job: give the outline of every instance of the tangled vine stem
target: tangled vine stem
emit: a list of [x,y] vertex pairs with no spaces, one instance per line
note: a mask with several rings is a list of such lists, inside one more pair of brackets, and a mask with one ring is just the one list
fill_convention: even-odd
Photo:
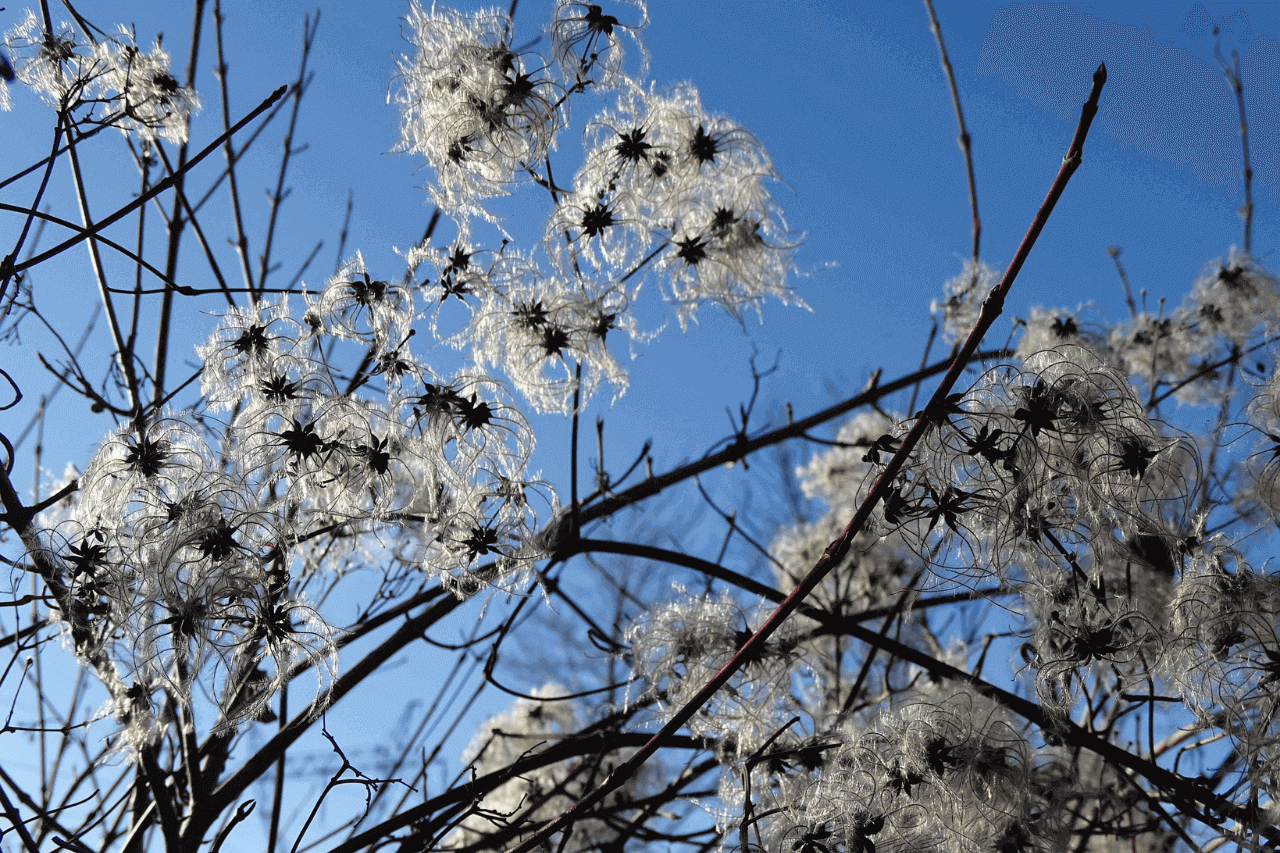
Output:
[[737,672],[758,654],[765,641],[786,621],[808,595],[849,552],[854,538],[863,528],[877,504],[886,495],[916,445],[942,408],[949,393],[969,362],[988,329],[1001,314],[1005,298],[1072,175],[1082,162],[1083,145],[1098,109],[1098,104],[1106,78],[1105,64],[1100,64],[1093,76],[1092,85],[1070,145],[1054,181],[1001,280],[984,301],[980,315],[943,379],[871,490],[840,536],[827,547],[815,566],[734,655],[669,721],[626,761],[617,767],[598,787],[557,818],[545,824],[512,852],[525,853],[549,841],[551,836],[587,814],[589,810],[633,776],[640,766],[678,731]]

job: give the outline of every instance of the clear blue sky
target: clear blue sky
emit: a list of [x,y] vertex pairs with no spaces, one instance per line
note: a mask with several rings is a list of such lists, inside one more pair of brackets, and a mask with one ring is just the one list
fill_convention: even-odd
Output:
[[[781,350],[780,369],[763,387],[760,413],[779,416],[784,399],[802,416],[858,389],[876,366],[890,379],[916,367],[929,326],[928,306],[970,251],[969,203],[951,103],[923,6],[914,2],[661,2],[650,5],[651,75],[661,84],[692,79],[708,109],[738,119],[762,141],[786,183],[775,192],[793,229],[808,233],[797,260],[814,274],[794,282],[813,312],[768,306],[763,326],[748,316],[745,329],[710,309],[687,337],[671,328],[632,365],[632,389],[606,415],[610,467],[620,469],[651,435],[658,471],[692,457],[731,433],[723,410],[745,400],[751,389],[748,361],[754,345],[766,365]],[[1235,106],[1213,58],[1212,25],[1221,27],[1223,50],[1241,52],[1253,134],[1254,251],[1277,269],[1280,132],[1280,7],[1270,2],[1076,3],[1050,6],[942,0],[936,3],[973,142],[985,261],[1003,269],[1053,178],[1098,61],[1106,61],[1110,77],[1084,159],[1005,307],[1011,317],[1037,304],[1070,307],[1092,300],[1115,318],[1124,315],[1120,286],[1106,247],[1119,244],[1133,287],[1177,302],[1201,267],[1240,242],[1241,184]],[[398,115],[385,101],[405,7],[399,0],[323,3],[312,83],[296,138],[310,147],[294,160],[278,251],[285,280],[319,239],[326,242],[305,281],[316,290],[329,273],[349,188],[355,204],[347,251],[361,249],[375,274],[391,279],[402,269],[390,247],[408,248],[421,234],[431,213],[419,187],[429,174],[416,157],[387,153],[398,139]],[[225,3],[233,110],[240,114],[296,73],[303,14],[313,2]],[[78,8],[104,30],[134,20],[140,44],[162,29],[176,69],[185,67],[189,30],[186,5],[98,0]],[[111,424],[64,392],[46,423],[44,466],[59,473],[67,460],[83,464]],[[37,300],[73,334],[96,297],[82,249],[37,274]],[[0,113],[6,172],[45,156],[52,112],[15,88],[13,113]],[[15,438],[52,384],[33,359],[32,349],[56,353],[32,325],[19,349],[0,349],[0,362],[18,379],[28,399],[0,416],[4,431]],[[136,182],[117,136],[96,140],[99,185],[89,190],[95,216],[123,203]],[[540,419],[537,465],[567,496],[567,421]],[[261,222],[278,147],[273,140],[253,161],[265,170],[241,176],[252,220]],[[199,146],[220,132],[217,91],[204,53],[198,87],[205,104],[192,139]],[[192,345],[209,333],[218,300],[185,306],[180,327]],[[550,3],[520,0],[516,42],[532,38]],[[184,285],[209,286],[193,241],[184,255]],[[50,199],[55,213],[74,215],[63,173]],[[27,203],[33,187],[30,181],[0,192],[8,203]],[[573,172],[573,146],[567,137],[556,162],[558,175]],[[516,217],[545,211],[546,201],[532,191]],[[0,30],[20,20],[21,5],[0,12]],[[90,348],[100,361],[107,335],[101,327]],[[17,219],[4,215],[0,233],[10,240]],[[30,463],[31,437],[19,453],[19,470]],[[582,121],[593,109],[584,99],[575,115]],[[112,234],[129,243],[127,227]],[[229,223],[212,240],[231,235]]]

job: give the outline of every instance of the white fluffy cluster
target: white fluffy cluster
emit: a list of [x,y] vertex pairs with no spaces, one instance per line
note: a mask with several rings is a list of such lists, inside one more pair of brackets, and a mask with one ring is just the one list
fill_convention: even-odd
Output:
[[[726,594],[713,598],[695,598],[677,586],[674,601],[649,613],[631,627],[626,638],[630,651],[629,661],[635,674],[657,698],[663,714],[677,710],[727,662],[763,620],[768,611],[763,606],[747,610]],[[731,739],[737,752],[762,743],[785,719],[792,706],[786,692],[799,659],[797,634],[792,626],[784,626],[744,668],[687,724],[696,734]]]
[[[82,654],[105,653],[123,673],[116,694],[132,696],[131,707],[116,708],[132,745],[145,742],[156,719],[149,697],[160,683],[188,703],[201,694],[217,706],[223,728],[262,713],[274,692],[298,666],[316,670],[321,696],[337,664],[331,631],[300,592],[312,573],[340,571],[347,555],[376,557],[388,575],[437,577],[461,596],[507,581],[542,553],[530,540],[555,505],[554,495],[526,470],[533,435],[496,382],[468,371],[445,379],[429,371],[405,346],[416,307],[412,290],[370,278],[358,256],[339,273],[296,322],[285,299],[229,312],[199,353],[206,367],[201,379],[208,414],[198,419],[166,413],[124,426],[104,443],[85,471],[74,507],[47,519],[46,541],[78,608],[67,616],[78,636],[97,637]],[[346,341],[368,348],[366,367],[354,377],[337,375],[328,354]]]
[[[523,761],[529,765],[482,797],[440,842],[440,850],[470,849],[487,841],[497,826],[517,826],[526,821],[545,822],[566,811],[590,791],[602,759],[616,761],[616,754],[567,758],[560,761],[541,761],[539,753],[581,730],[582,721],[573,700],[563,698],[568,692],[554,683],[535,688],[528,697],[518,699],[507,710],[486,720],[478,729],[462,758],[476,778],[506,771]],[[597,850],[616,833],[607,820],[588,818],[577,822],[562,849],[568,853],[582,853]],[[635,776],[606,798],[608,804],[631,802],[640,795],[641,779]]]
[[[628,384],[615,347],[647,339],[634,314],[644,290],[671,301],[682,326],[708,301],[736,316],[771,295],[788,300],[793,243],[766,185],[777,178],[761,143],[732,121],[707,112],[688,84],[663,93],[643,85],[648,60],[637,36],[648,16],[639,0],[620,10],[561,0],[549,28],[552,61],[516,46],[507,12],[464,13],[413,4],[407,19],[413,55],[399,61],[395,98],[402,115],[401,150],[423,155],[437,176],[429,195],[456,234],[442,242],[432,236],[403,253],[408,270],[394,281],[375,277],[358,253],[316,294],[233,307],[198,352],[202,365],[200,414],[165,412],[137,418],[106,440],[85,472],[74,507],[47,518],[46,542],[76,611],[66,615],[82,654],[116,663],[118,713],[134,746],[154,737],[152,697],[162,683],[189,706],[200,695],[217,706],[221,730],[258,715],[292,670],[314,668],[322,696],[336,664],[332,634],[301,592],[312,574],[376,560],[393,586],[413,577],[438,579],[460,596],[513,581],[546,550],[537,542],[538,527],[559,510],[555,495],[526,469],[534,438],[506,389],[513,386],[536,411],[570,413],[607,386],[616,398]],[[183,139],[197,99],[168,75],[168,57],[158,46],[141,53],[128,31],[82,46],[70,27],[51,34],[30,14],[6,39],[20,77],[59,109],[83,109],[84,121],[109,122],[146,139]],[[539,248],[518,252],[505,238],[488,245],[476,232],[499,221],[484,205],[522,182],[550,193],[555,206]],[[610,98],[586,132],[585,161],[568,192],[553,177],[549,159],[574,97],[590,92]],[[420,355],[437,342],[463,349],[466,364],[452,375],[438,375]]]
[[944,300],[931,302],[931,311],[941,324],[943,340],[949,343],[961,343],[967,338],[980,314],[984,301],[998,281],[999,271],[980,260],[969,259],[965,261],[963,271],[944,284]]
[[134,33],[122,26],[115,34],[87,43],[79,40],[69,25],[63,25],[55,32],[47,31],[34,12],[28,10],[22,21],[5,35],[4,43],[13,56],[16,80],[34,89],[53,108],[86,125],[115,126],[148,142],[161,138],[178,144],[187,140],[190,118],[200,110],[200,100],[192,89],[179,83],[169,72],[169,57],[157,39],[147,53],[138,48]]
[[619,94],[616,105],[595,116],[587,130],[587,159],[575,178],[572,202],[561,205],[548,224],[544,246],[560,270],[621,279],[652,262],[664,295],[675,304],[682,329],[695,317],[700,303],[715,302],[737,318],[744,307],[759,309],[765,297],[796,301],[786,281],[795,244],[766,183],[778,179],[764,148],[749,132],[729,119],[705,112],[695,89],[686,83],[665,92],[630,86]]
[[[1246,357],[1280,321],[1278,282],[1258,261],[1234,249],[1195,280],[1183,305],[1110,325],[1093,309],[1030,312],[1015,361],[990,368],[930,413],[925,434],[847,557],[809,599],[831,614],[856,614],[900,599],[903,580],[911,576],[923,598],[950,590],[983,589],[1014,614],[1022,642],[1017,662],[1032,681],[1041,706],[1065,718],[1105,691],[1177,693],[1204,729],[1225,732],[1248,766],[1246,783],[1275,800],[1280,732],[1274,692],[1280,681],[1280,594],[1275,573],[1252,566],[1221,531],[1251,532],[1280,518],[1280,384],[1274,359]],[[1081,828],[1063,815],[1073,797],[1095,797],[1110,783],[1055,759],[1056,749],[1041,745],[1033,764],[1025,733],[988,709],[957,710],[971,695],[945,695],[938,683],[905,664],[867,664],[857,677],[883,686],[879,695],[839,695],[852,674],[807,653],[819,641],[829,642],[828,661],[844,651],[818,620],[800,620],[812,632],[791,654],[809,665],[809,676],[790,675],[808,690],[796,712],[809,735],[775,732],[769,743],[787,769],[767,772],[749,751],[738,772],[752,774],[756,813],[785,812],[760,833],[763,845],[802,851],[902,849],[1055,849]],[[882,473],[912,421],[895,422],[877,413],[860,413],[842,427],[833,444],[797,470],[805,496],[825,501],[830,513],[776,534],[772,549],[779,586],[789,588],[810,570]],[[1232,429],[1222,413],[1217,437],[1236,448],[1205,449],[1153,415],[1159,400],[1174,395],[1186,404],[1246,400]],[[949,341],[967,335],[995,273],[969,264],[935,307]],[[1229,486],[1204,482],[1202,453],[1239,453]],[[907,612],[894,624],[899,639],[944,659],[933,637]],[[741,810],[744,785],[727,785],[721,797]],[[888,702],[890,709],[854,725],[849,715]],[[1174,838],[1162,830],[1149,834],[1151,844]]]
[[1261,333],[1271,333],[1280,323],[1280,281],[1257,259],[1232,246],[1226,259],[1217,259],[1207,264],[1192,284],[1181,304],[1171,309],[1141,310],[1124,322],[1108,324],[1093,309],[1047,311],[1033,308],[1026,320],[1026,330],[1016,346],[1020,358],[1063,343],[1084,345],[1125,375],[1142,383],[1153,401],[1172,394],[1180,403],[1192,405],[1217,405],[1229,392],[1232,354],[1248,349]]
[[[594,4],[559,2],[550,28],[554,62],[512,48],[509,19],[499,10],[468,14],[414,5],[409,16],[415,55],[401,59],[395,97],[402,114],[401,150],[424,155],[437,176],[430,200],[453,219],[459,236],[451,243],[418,245],[403,253],[412,274],[424,267],[435,271],[426,281],[432,331],[466,352],[479,368],[501,370],[537,411],[568,413],[607,386],[615,398],[627,388],[627,373],[613,352],[624,336],[632,346],[659,333],[642,330],[635,313],[643,292],[656,290],[674,307],[677,320],[686,329],[704,303],[716,304],[736,318],[768,297],[798,303],[787,282],[795,243],[767,186],[778,178],[761,144],[742,127],[703,108],[696,90],[687,83],[662,92],[642,84],[646,61],[637,33],[648,18],[642,4],[636,1],[634,19],[623,21]],[[532,182],[551,194],[554,204],[539,252],[515,251],[504,238],[495,250],[475,237],[475,223],[499,224],[486,203]],[[553,175],[548,155],[567,120],[570,100],[588,89],[607,95],[606,106],[585,128],[585,160],[567,191]],[[637,56],[635,73],[627,73],[623,55]]]

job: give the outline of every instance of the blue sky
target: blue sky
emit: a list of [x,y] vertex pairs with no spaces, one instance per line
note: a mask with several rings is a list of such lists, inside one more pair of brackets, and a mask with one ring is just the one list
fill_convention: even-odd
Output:
[[[651,436],[656,471],[693,457],[732,433],[725,413],[752,392],[748,362],[753,349],[780,369],[763,385],[758,413],[778,421],[785,400],[802,416],[857,391],[876,367],[889,379],[915,369],[930,325],[928,307],[970,252],[969,202],[950,98],[923,6],[913,2],[659,2],[650,4],[650,73],[660,85],[692,80],[707,109],[736,118],[762,141],[785,182],[775,190],[793,230],[808,234],[796,260],[809,274],[794,283],[813,311],[768,305],[761,325],[748,315],[744,327],[708,308],[688,336],[672,328],[632,364],[632,390],[610,410],[603,400],[587,416],[607,419],[607,462],[617,472]],[[1201,267],[1240,242],[1240,154],[1233,101],[1214,60],[1211,26],[1221,27],[1223,50],[1241,52],[1251,121],[1255,252],[1276,270],[1280,141],[1280,6],[1258,2],[1069,3],[1054,6],[938,0],[937,8],[973,141],[984,260],[1003,269],[1053,179],[1099,60],[1108,63],[1109,79],[1083,161],[1005,306],[1010,318],[1040,304],[1072,308],[1090,300],[1115,319],[1125,316],[1122,291],[1106,247],[1117,244],[1134,288],[1177,303]],[[407,248],[420,236],[431,214],[419,187],[430,175],[416,157],[388,153],[398,139],[398,116],[386,97],[405,7],[399,0],[323,3],[310,89],[295,138],[309,147],[294,160],[277,249],[284,281],[320,239],[325,243],[304,280],[315,290],[331,269],[348,190],[355,200],[347,253],[360,249],[375,274],[391,279],[402,269],[391,247]],[[303,15],[314,3],[225,3],[233,110],[239,115],[296,74]],[[67,334],[77,334],[96,297],[82,249],[37,272],[36,297]],[[111,423],[63,392],[46,419],[43,467],[57,473],[67,461],[83,464]],[[140,44],[160,30],[179,70],[185,65],[190,14],[169,4],[98,0],[79,9],[103,29],[134,20]],[[21,349],[0,349],[0,360],[22,385],[26,400],[0,415],[4,433],[16,438],[52,385],[31,351],[56,355],[47,337],[28,325]],[[15,89],[13,112],[0,114],[8,171],[45,156],[52,112]],[[97,217],[126,202],[136,181],[118,137],[103,135],[85,155],[96,180],[89,197]],[[277,130],[240,178],[250,222],[262,223],[278,151]],[[567,421],[541,417],[536,465],[567,495]],[[221,130],[209,53],[203,55],[198,88],[205,104],[192,138],[200,146]],[[211,330],[219,301],[185,304],[179,323],[187,352]],[[513,234],[535,234],[548,202],[532,188],[511,209]],[[551,4],[522,0],[516,15],[517,43],[533,37]],[[210,285],[194,243],[188,245],[181,274],[192,287]],[[57,175],[50,200],[54,212],[75,218],[66,174]],[[107,338],[101,326],[89,343],[87,362],[101,369]],[[0,201],[26,204],[34,186],[28,181],[0,191]],[[567,136],[555,161],[558,175],[572,173],[574,144]],[[30,483],[31,436],[19,450],[20,483]],[[0,19],[6,30],[19,20],[22,8],[11,3]],[[757,494],[752,505],[767,518],[775,495]],[[215,211],[214,243],[232,233]],[[577,126],[596,109],[586,98],[576,109]],[[0,235],[15,234],[17,219],[3,214]],[[226,268],[233,269],[231,249],[218,243]],[[1003,343],[1008,322],[994,330],[992,343]],[[113,275],[130,275],[113,259]],[[128,243],[129,229],[110,232]]]
[[[797,261],[813,274],[795,281],[811,312],[769,305],[762,325],[749,317],[744,328],[711,310],[702,312],[702,327],[683,337],[673,330],[639,352],[629,394],[606,415],[620,457],[634,452],[623,440],[654,436],[658,467],[696,453],[727,433],[724,409],[750,394],[749,358],[754,345],[768,363],[780,352],[780,368],[761,392],[764,401],[789,399],[801,414],[859,386],[875,366],[892,378],[916,365],[929,324],[928,306],[970,251],[968,198],[950,101],[922,4],[913,3],[656,2],[645,39],[658,85],[693,80],[707,108],[736,118],[764,143],[786,185],[775,187],[792,229],[807,234]],[[1053,177],[1098,60],[1106,60],[1111,75],[1084,161],[1006,305],[1011,317],[1038,303],[1070,307],[1091,300],[1116,318],[1125,312],[1107,245],[1118,244],[1135,288],[1176,301],[1199,268],[1241,240],[1239,154],[1233,102],[1214,62],[1210,27],[1221,27],[1223,52],[1241,51],[1252,122],[1256,251],[1271,263],[1276,242],[1280,97],[1277,8],[1269,3],[1096,3],[1044,6],[944,2],[937,6],[973,142],[985,261],[1003,268]],[[419,187],[430,175],[417,157],[387,153],[398,139],[397,114],[385,101],[394,56],[403,51],[401,3],[324,4],[312,66],[316,78],[303,106],[297,138],[309,147],[294,159],[277,252],[286,279],[320,239],[326,242],[304,280],[318,288],[331,267],[348,189],[355,201],[347,254],[356,249],[386,278],[401,271],[392,246],[407,247],[420,235],[430,214]],[[304,3],[230,4],[225,7],[233,111],[242,112],[296,73]],[[160,31],[178,69],[186,64],[189,12],[158,4],[101,1],[81,10],[103,28],[134,20],[141,43]],[[43,157],[50,112],[15,90],[15,111],[2,115],[12,165]],[[65,274],[47,270],[37,281],[42,306],[83,311],[94,302],[82,252],[72,252]],[[46,436],[46,468],[61,459],[84,460],[105,428],[64,395],[77,429]],[[253,160],[264,171],[241,178],[248,217],[261,223],[279,149],[274,138]],[[13,359],[28,397],[5,421],[24,424],[51,380],[27,359]],[[220,115],[207,51],[199,71],[204,108],[192,137],[198,142],[216,134]],[[99,217],[127,198],[134,181],[101,180],[90,189],[91,207]],[[112,179],[130,166],[116,138],[105,138],[89,154]],[[187,307],[180,326],[194,344],[208,331],[216,300]],[[547,203],[528,190],[508,224],[534,234]],[[559,481],[564,448],[554,421],[542,430],[544,471]],[[533,37],[550,4],[523,0],[517,11],[517,39]],[[183,260],[196,287],[208,278],[193,242]],[[572,172],[573,138],[565,136],[556,171]],[[63,174],[52,204],[73,212]],[[4,191],[17,204],[30,197],[30,182]],[[6,30],[22,13],[12,5],[0,18]],[[579,123],[596,108],[586,100],[576,107]],[[49,351],[33,330],[27,341]]]

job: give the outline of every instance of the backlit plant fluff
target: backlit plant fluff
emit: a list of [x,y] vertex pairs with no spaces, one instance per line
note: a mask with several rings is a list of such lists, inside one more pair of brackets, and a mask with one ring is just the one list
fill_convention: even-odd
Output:
[[[64,612],[84,656],[102,656],[126,744],[136,749],[159,736],[162,695],[189,704],[199,696],[218,708],[215,732],[260,715],[294,668],[318,672],[317,712],[337,668],[334,634],[305,592],[352,559],[390,560],[385,580],[403,586],[415,574],[438,579],[461,597],[493,584],[511,588],[533,561],[549,554],[534,535],[560,507],[557,497],[527,467],[534,437],[505,388],[510,382],[536,410],[571,412],[604,383],[622,394],[628,378],[615,353],[620,335],[647,341],[630,312],[649,280],[676,305],[682,324],[701,301],[714,301],[734,314],[768,294],[786,297],[790,254],[778,213],[763,184],[775,176],[759,142],[727,120],[705,114],[692,87],[645,95],[622,70],[622,34],[637,48],[639,25],[597,25],[596,11],[575,22],[570,5],[557,8],[558,63],[510,47],[510,20],[498,11],[467,14],[413,5],[407,18],[416,55],[400,61],[397,82],[405,150],[425,155],[439,178],[431,198],[454,219],[457,238],[440,246],[429,240],[405,253],[408,270],[398,280],[380,280],[356,253],[314,296],[262,298],[228,311],[199,353],[202,414],[194,421],[164,410],[136,416],[103,445],[82,476],[73,507],[47,519],[44,539],[75,607]],[[142,87],[163,85],[164,53],[140,54],[121,36],[80,53],[69,30],[44,40],[37,18],[29,15],[8,42],[25,61],[19,75],[57,105],[113,90],[120,126],[161,135],[197,101],[185,94],[187,107]],[[558,207],[547,228],[551,265],[506,246],[487,250],[473,235],[472,219],[492,221],[482,202],[529,178],[550,188]],[[588,125],[593,150],[574,194],[557,193],[539,171],[568,115],[569,98],[596,89],[587,72],[601,72],[628,107],[612,107]],[[422,320],[440,340],[467,351],[471,367],[440,377],[416,353]],[[365,347],[366,356],[355,374],[341,374],[332,356],[335,345]],[[595,193],[602,161],[628,166]],[[334,532],[342,534],[318,550],[313,540]],[[602,210],[616,204],[619,221]]]
[[67,23],[62,24],[57,31],[47,31],[34,12],[28,11],[21,23],[5,34],[5,45],[12,53],[16,80],[36,90],[54,108],[65,112],[83,131],[95,126],[113,126],[138,135],[142,140],[153,141],[158,137],[175,143],[187,141],[189,118],[201,108],[199,98],[191,88],[180,84],[169,72],[169,56],[157,40],[146,54],[138,48],[133,32],[122,25],[116,33],[95,39],[78,36]]
[[[630,360],[675,326],[685,333],[716,307],[739,324],[771,300],[794,306],[797,245],[775,195],[781,179],[760,137],[705,102],[693,83],[659,86],[649,79],[645,4],[554,0],[541,33],[518,32],[510,10],[408,6],[387,100],[399,114],[398,152],[424,164],[426,208],[402,245],[348,246],[345,223],[329,275],[306,258],[288,284],[278,271],[287,173],[316,30],[308,18],[298,79],[241,116],[221,88],[221,120],[197,119],[200,98],[173,75],[159,38],[142,50],[134,27],[100,30],[67,3],[70,22],[55,24],[45,3],[5,34],[2,98],[50,110],[51,154],[0,184],[17,238],[0,253],[0,338],[55,348],[27,360],[46,367],[96,433],[91,457],[52,484],[43,471],[59,402],[45,395],[22,435],[0,434],[0,553],[12,580],[0,603],[0,850],[128,853],[266,850],[624,853],[867,853],[1274,849],[1280,830],[1280,583],[1269,550],[1280,515],[1280,288],[1252,242],[1247,161],[1243,240],[1189,275],[1180,298],[1136,301],[1126,288],[1128,316],[1110,319],[1099,307],[1029,308],[985,351],[961,348],[975,327],[984,332],[1014,278],[981,259],[975,197],[973,253],[939,290],[925,359],[907,376],[882,378],[808,416],[788,408],[767,423],[755,405],[770,371],[751,363],[754,391],[725,437],[665,471],[647,441],[620,467],[600,416],[589,436],[588,407],[604,412],[635,382]],[[260,241],[239,189],[256,140],[271,121],[291,121]],[[41,306],[84,282],[61,267],[84,243],[100,308],[80,331]],[[229,86],[221,3],[193,30],[192,80],[216,50],[219,87]],[[139,187],[83,166],[108,138],[140,172]],[[547,474],[534,465],[535,427],[545,449],[565,437],[567,460]],[[2,367],[0,411],[32,404]],[[19,485],[18,453],[32,435],[34,488]],[[392,704],[405,710],[390,732],[373,725]],[[1057,193],[1084,156],[1063,158]],[[68,232],[49,250],[39,223]],[[1100,67],[1087,104],[1096,108],[1107,70]],[[727,491],[751,478],[761,501]],[[370,730],[373,745],[348,743],[351,729]],[[954,351],[931,361],[935,336]],[[534,210],[533,229],[507,218]]]

